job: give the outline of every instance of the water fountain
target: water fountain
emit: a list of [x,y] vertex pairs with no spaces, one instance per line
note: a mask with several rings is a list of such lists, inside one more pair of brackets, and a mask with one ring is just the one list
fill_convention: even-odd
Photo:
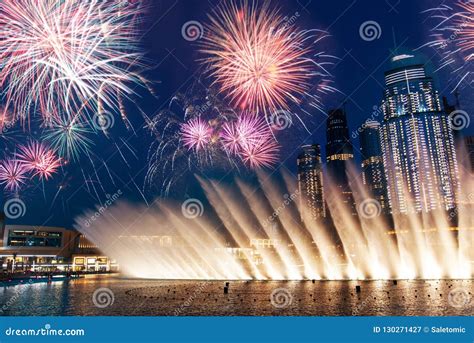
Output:
[[94,214],[88,212],[76,219],[76,228],[110,257],[116,259],[125,275],[138,278],[169,279],[204,279],[208,280],[231,279],[279,280],[324,279],[336,280],[353,279],[436,279],[445,278],[468,279],[474,277],[474,223],[470,213],[473,197],[468,194],[474,188],[470,177],[465,178],[459,206],[454,214],[457,224],[453,225],[452,215],[444,212],[394,217],[391,225],[375,206],[373,213],[361,215],[361,205],[371,196],[359,182],[352,185],[359,216],[354,216],[337,197],[337,193],[331,185],[326,186],[327,202],[333,217],[333,225],[331,230],[327,224],[305,217],[295,179],[284,172],[278,177],[260,174],[258,188],[238,179],[230,185],[197,177],[207,199],[188,199],[182,203],[159,199],[149,207],[119,201],[104,211],[92,223],[86,220]]

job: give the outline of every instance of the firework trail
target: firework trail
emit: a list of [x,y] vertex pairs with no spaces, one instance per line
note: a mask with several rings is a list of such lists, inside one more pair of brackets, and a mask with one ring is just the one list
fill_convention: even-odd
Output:
[[33,0],[5,0],[0,3],[0,82],[5,103],[24,124],[32,112],[39,112],[46,121],[65,115],[70,119],[83,115],[90,117],[97,114],[99,108],[108,108],[120,112],[118,97],[129,98],[134,92],[131,85],[143,85],[143,79],[129,70],[133,67],[142,67],[141,56],[137,43],[137,22],[144,9],[139,4],[127,1]]
[[279,147],[268,124],[263,116],[254,115],[247,111],[238,113],[231,109],[221,102],[212,89],[203,90],[201,86],[192,85],[185,94],[178,94],[170,101],[170,108],[164,110],[147,122],[146,128],[151,132],[155,139],[149,148],[148,169],[145,181],[145,188],[155,185],[157,179],[162,182],[161,193],[167,195],[172,187],[182,178],[189,178],[195,173],[203,173],[211,167],[216,171],[242,170],[263,168],[272,166],[277,162],[279,154]]
[[[211,167],[221,170],[237,167],[239,160],[227,155],[222,146],[219,137],[220,128],[226,122],[236,118],[236,112],[218,97],[215,89],[207,87],[199,81],[195,81],[182,93],[176,94],[171,100],[168,107],[162,110],[155,116],[147,120],[145,127],[154,138],[149,148],[148,155],[148,168],[143,188],[149,189],[157,185],[163,195],[167,195],[172,188],[181,178],[190,177],[196,172],[200,173]],[[207,144],[201,149],[190,148],[184,144],[182,130],[184,125],[198,119],[212,130],[212,136]]]
[[235,1],[225,2],[210,16],[210,23],[202,40],[201,52],[207,56],[202,60],[209,68],[209,73],[223,94],[230,99],[233,105],[241,109],[246,109],[254,113],[266,115],[280,109],[288,109],[291,104],[299,104],[304,97],[312,98],[313,106],[320,108],[320,92],[335,91],[330,85],[330,74],[326,68],[332,58],[323,51],[316,51],[319,42],[329,35],[325,32],[317,30],[300,30],[284,20],[277,10],[270,8],[267,1],[261,7],[245,0],[240,2]]
[[47,180],[55,173],[56,173],[61,165],[61,161],[57,156],[54,150],[41,143],[35,141],[31,141],[24,145],[20,145],[16,154],[16,159],[22,164],[26,171],[32,172],[33,176],[38,176],[42,180]]
[[5,185],[5,190],[13,192],[17,192],[23,184],[24,185],[28,178],[27,174],[28,170],[25,165],[14,159],[7,159],[0,162],[0,184]]
[[432,29],[431,40],[420,48],[427,46],[435,48],[441,53],[441,69],[448,67],[453,69],[452,75],[455,79],[456,84],[454,89],[457,89],[463,82],[471,86],[473,82],[472,73],[472,62],[474,58],[474,2],[456,1],[453,7],[443,4],[438,7],[430,9],[424,12],[431,14],[431,19],[437,23]]

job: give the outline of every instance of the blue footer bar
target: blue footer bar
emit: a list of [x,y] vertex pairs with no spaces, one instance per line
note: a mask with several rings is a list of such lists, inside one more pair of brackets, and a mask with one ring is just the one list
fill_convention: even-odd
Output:
[[472,317],[178,317],[2,317],[0,321],[1,330],[0,342],[165,342],[243,342],[247,343],[252,342],[369,342],[474,342],[474,321]]

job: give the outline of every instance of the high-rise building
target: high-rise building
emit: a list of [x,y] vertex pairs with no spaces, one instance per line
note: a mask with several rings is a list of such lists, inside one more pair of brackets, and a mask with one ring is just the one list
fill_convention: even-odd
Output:
[[326,217],[326,210],[324,198],[323,178],[321,152],[320,145],[317,144],[302,146],[302,151],[298,156],[297,160],[298,172],[298,179],[300,195],[301,206],[304,218],[311,218],[317,221]]
[[360,142],[360,150],[362,158],[361,167],[362,165],[362,174],[363,182],[375,200],[377,200],[381,208],[384,213],[389,213],[388,199],[387,198],[385,174],[383,164],[382,151],[380,141],[380,122],[369,120],[364,124],[359,136]]
[[466,158],[467,162],[466,165],[470,167],[470,172],[474,172],[474,136],[465,136],[464,139],[465,147],[467,155]]
[[384,115],[384,120],[381,131],[381,141],[383,160],[387,183],[388,198],[392,213],[411,213],[426,212],[439,209],[449,210],[455,207],[457,190],[459,180],[453,136],[448,117],[440,103],[438,92],[435,88],[433,79],[427,74],[424,62],[420,57],[412,54],[400,54],[392,57],[390,69],[385,74],[385,90],[382,104]]
[[349,131],[345,112],[342,108],[329,111],[327,121],[326,138],[327,136],[326,152],[327,170],[331,185],[335,192],[339,192],[336,197],[342,202],[347,205],[352,215],[356,216],[357,212],[355,206],[354,198],[350,187],[347,175],[348,165],[353,159],[353,148],[349,136]]

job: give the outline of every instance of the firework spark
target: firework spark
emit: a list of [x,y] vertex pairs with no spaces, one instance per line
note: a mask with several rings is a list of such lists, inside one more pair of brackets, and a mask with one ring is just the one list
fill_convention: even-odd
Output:
[[57,156],[54,150],[41,143],[35,141],[31,141],[26,145],[19,145],[19,151],[16,155],[16,157],[26,170],[33,173],[33,176],[38,176],[42,180],[47,180],[55,173],[61,165],[61,160]]
[[[229,125],[234,127],[232,132],[223,127],[221,134],[222,146],[240,157],[243,162],[247,164],[250,168],[271,167],[278,159],[279,151],[279,147],[275,140],[269,127],[263,118],[244,111],[235,122]],[[228,135],[229,132],[235,135]]]
[[143,84],[141,77],[129,70],[133,66],[142,66],[137,44],[137,19],[143,10],[142,7],[131,2],[114,1],[48,0],[5,0],[0,2],[0,82],[6,106],[11,107],[16,116],[25,122],[33,111],[40,112],[44,120],[59,116],[63,113],[72,118],[83,114],[91,115],[106,107],[119,111],[118,97],[128,98],[134,91],[129,84]]
[[[253,3],[232,1],[223,3],[210,17],[210,23],[206,28],[201,50],[207,57],[203,60],[209,67],[209,73],[220,87],[220,91],[230,98],[233,104],[243,109],[247,109],[258,114],[262,113],[267,114],[279,109],[287,109],[290,103],[299,103],[302,96],[315,84],[318,89],[318,82],[326,91],[332,89],[323,81],[330,75],[324,67],[328,62],[318,62],[317,60],[331,57],[322,52],[315,52],[314,47],[319,41],[327,36],[326,32],[314,30],[302,31],[287,23],[277,10],[270,8],[267,2],[259,7]],[[312,79],[318,77],[317,81]]]
[[250,168],[257,169],[265,167],[272,167],[278,160],[279,150],[279,146],[275,140],[270,137],[261,137],[261,138],[252,140],[250,144],[245,145],[240,153],[243,162],[249,165]]
[[450,66],[455,71],[451,74],[456,78],[455,90],[463,81],[468,84],[472,84],[472,65],[471,63],[474,59],[474,2],[457,1],[454,6],[450,6],[443,4],[438,7],[430,9],[424,12],[432,14],[432,19],[438,23],[433,27],[431,37],[434,39],[421,47],[428,46],[439,49],[442,56],[440,69]]
[[207,144],[211,143],[212,134],[212,130],[210,126],[204,121],[200,118],[195,118],[181,125],[181,131],[183,143],[189,150],[194,149],[198,151],[205,148]]
[[236,121],[225,123],[222,127],[220,134],[221,143],[226,152],[237,155],[252,168],[256,168],[265,166],[269,167],[277,161],[278,157],[279,148],[266,121],[261,117],[245,112],[243,112]]
[[91,139],[87,135],[93,132],[86,127],[86,126],[78,121],[64,119],[65,118],[55,119],[54,118],[44,137],[50,142],[52,148],[57,151],[60,156],[68,159],[79,160],[81,152],[87,153],[93,143]]
[[5,190],[15,192],[24,184],[27,179],[27,174],[28,170],[23,164],[18,161],[14,159],[7,159],[0,162],[0,184],[5,185]]

